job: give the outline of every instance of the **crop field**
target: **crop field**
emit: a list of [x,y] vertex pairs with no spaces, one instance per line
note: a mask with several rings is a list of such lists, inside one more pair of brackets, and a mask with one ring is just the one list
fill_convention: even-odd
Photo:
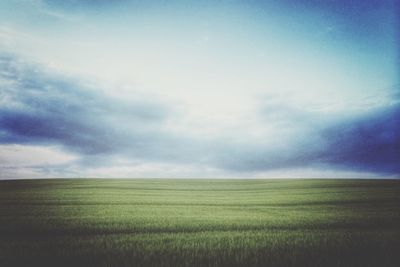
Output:
[[0,181],[0,266],[228,266],[400,266],[400,180],[205,180],[152,179],[55,179],[39,180]]

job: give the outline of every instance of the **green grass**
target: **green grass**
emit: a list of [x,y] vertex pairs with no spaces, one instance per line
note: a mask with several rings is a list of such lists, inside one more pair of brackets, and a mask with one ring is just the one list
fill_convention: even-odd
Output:
[[59,179],[47,180],[0,181],[0,266],[247,266],[400,266],[400,180],[148,180]]

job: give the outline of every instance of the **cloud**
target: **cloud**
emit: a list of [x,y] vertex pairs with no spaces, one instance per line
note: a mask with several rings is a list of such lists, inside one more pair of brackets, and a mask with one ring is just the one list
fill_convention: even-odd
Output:
[[[297,106],[286,99],[269,98],[267,102],[261,101],[259,112],[254,114],[254,120],[260,127],[267,125],[267,132],[261,132],[259,138],[252,139],[241,131],[201,138],[179,131],[169,131],[170,121],[179,124],[184,116],[166,104],[139,95],[136,99],[114,98],[98,87],[86,81],[57,74],[39,65],[27,62],[9,54],[1,54],[0,60],[0,148],[2,155],[0,162],[4,177],[28,176],[33,177],[76,177],[85,176],[108,177],[114,176],[129,177],[231,177],[298,177],[303,174],[308,176],[373,177],[380,175],[391,177],[400,174],[399,158],[400,144],[400,103],[396,88],[392,88],[393,94],[387,94],[391,101],[378,101],[369,108],[364,104],[371,100],[366,99],[358,103],[356,109],[349,108],[347,114],[342,107],[334,111],[314,106]],[[33,154],[38,155],[35,160],[29,160]]]
[[114,99],[104,94],[99,90],[81,82],[74,82],[58,75],[44,71],[38,66],[32,66],[9,55],[1,55],[0,60],[0,91],[1,95],[0,120],[0,142],[4,144],[62,144],[66,149],[83,154],[96,154],[113,153],[119,150],[123,150],[127,145],[138,150],[142,145],[150,140],[154,141],[160,137],[152,134],[152,129],[158,126],[165,118],[166,108],[157,104],[148,103],[144,100],[133,102],[126,102]]
[[[395,88],[391,89],[395,92],[386,94],[391,97],[391,101],[376,103],[369,108],[364,103],[360,102],[348,108],[347,114],[341,109],[337,111],[323,111],[311,106],[299,108],[291,105],[286,101],[275,100],[265,104],[260,110],[263,123],[269,125],[272,132],[269,136],[272,140],[242,143],[235,147],[231,145],[226,147],[216,160],[222,166],[226,169],[243,173],[250,172],[267,175],[280,173],[289,177],[299,177],[299,173],[320,174],[325,177],[327,172],[333,178],[335,172],[340,176],[362,177],[373,176],[365,173],[374,173],[378,176],[400,176],[400,170],[400,109],[400,102]],[[364,100],[369,103],[369,99]]]
[[115,169],[118,165],[120,169],[141,170],[132,166],[145,166],[176,165],[183,169],[187,168],[184,164],[192,164],[197,161],[203,164],[208,153],[212,153],[211,144],[194,139],[184,134],[179,135],[170,132],[166,126],[172,115],[180,117],[171,107],[154,99],[139,94],[134,98],[132,91],[129,98],[115,97],[108,94],[102,88],[85,81],[59,74],[41,65],[25,61],[13,55],[3,53],[0,58],[0,144],[9,145],[17,144],[26,146],[59,147],[77,157],[70,165],[54,166],[38,163],[35,167],[35,171],[47,177],[49,172],[58,176],[79,176],[83,173],[100,173],[96,171],[88,171],[98,168]]
[[57,165],[66,163],[76,159],[73,155],[65,153],[56,147],[47,147],[27,145],[11,144],[13,145],[0,145],[0,161],[2,167],[15,166],[22,166],[27,167],[41,165]]
[[[51,173],[51,170],[58,170],[62,169],[76,161],[78,157],[70,153],[67,153],[58,147],[54,146],[37,146],[31,145],[9,144],[4,145],[0,145],[0,179],[25,178],[43,178],[50,177],[56,173]],[[65,174],[65,169],[61,172],[57,172],[56,176],[60,176],[61,174]]]
[[321,134],[327,141],[327,149],[318,154],[319,160],[326,163],[343,167],[355,170],[363,170],[381,173],[395,173],[400,176],[400,104],[394,104],[394,105],[374,110],[364,115],[359,118],[343,121],[323,130]]

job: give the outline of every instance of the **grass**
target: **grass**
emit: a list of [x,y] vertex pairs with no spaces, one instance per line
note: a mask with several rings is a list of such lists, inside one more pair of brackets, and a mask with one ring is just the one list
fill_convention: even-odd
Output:
[[400,180],[176,180],[138,179],[134,180],[102,179],[58,179],[45,180],[0,181],[0,266],[233,266],[400,266]]

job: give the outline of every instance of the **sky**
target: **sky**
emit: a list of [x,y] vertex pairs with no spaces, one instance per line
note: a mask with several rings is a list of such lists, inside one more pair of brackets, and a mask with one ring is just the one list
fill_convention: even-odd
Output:
[[0,2],[0,179],[72,177],[153,178],[400,178],[400,153],[399,2],[395,0],[332,0],[232,1],[38,0],[9,0]]

